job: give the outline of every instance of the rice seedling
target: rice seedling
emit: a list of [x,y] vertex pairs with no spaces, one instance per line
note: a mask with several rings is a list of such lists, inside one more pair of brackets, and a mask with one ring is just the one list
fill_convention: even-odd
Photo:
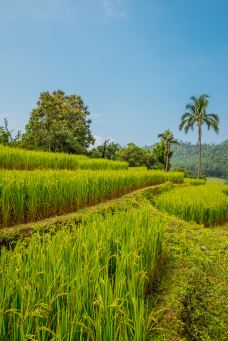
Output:
[[133,190],[147,186],[163,183],[167,180],[175,182],[179,182],[183,181],[182,173],[173,173],[167,176],[167,173],[158,171],[136,171],[126,170],[114,171],[110,170],[106,171],[86,171],[78,170],[77,172],[66,170],[36,170],[34,171],[0,170],[0,226],[7,226],[34,221],[53,216],[75,211],[83,207],[89,206],[108,199],[113,199]]
[[34,235],[26,248],[21,242],[14,251],[3,250],[0,259],[0,334],[2,340],[37,340],[41,341],[52,340],[94,340],[98,341],[109,340],[146,340],[148,336],[148,324],[149,316],[146,293],[152,290],[151,285],[158,258],[162,250],[162,229],[160,220],[152,216],[148,209],[144,208],[138,210],[132,209],[126,212],[105,216],[95,216],[91,220],[87,220],[70,232],[63,228],[53,236],[49,234],[44,236]]
[[40,169],[69,169],[73,170],[80,169],[93,169],[91,170],[110,169],[116,170],[123,169],[128,169],[128,163],[119,161],[115,161],[104,159],[94,159],[87,157],[83,155],[75,155],[63,153],[54,153],[38,151],[30,151],[17,148],[13,148],[1,145],[0,146],[0,168],[13,169],[27,170]]
[[169,214],[173,214],[183,218],[188,221],[193,221],[207,225],[216,225],[224,222],[228,220],[228,199],[226,195],[222,192],[222,188],[218,185],[206,185],[202,186],[182,188],[177,188],[175,189],[160,195],[156,201],[156,207],[161,210],[167,211]]

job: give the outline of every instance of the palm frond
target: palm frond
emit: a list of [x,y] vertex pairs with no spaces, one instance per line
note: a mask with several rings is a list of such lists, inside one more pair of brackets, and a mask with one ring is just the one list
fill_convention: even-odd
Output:
[[195,104],[197,101],[197,97],[195,96],[191,96],[190,98]]
[[196,106],[194,104],[190,103],[188,103],[185,107],[185,109],[190,111],[190,114],[195,114],[195,110]]
[[219,123],[219,116],[217,114],[213,114],[212,112],[212,114],[208,114],[207,116],[213,118],[216,122],[217,120],[218,125]]
[[161,133],[159,135],[158,133],[158,138],[163,139],[164,139],[164,135],[165,134]]
[[202,94],[201,97],[203,97],[205,99],[209,99],[210,96],[206,93]]
[[203,120],[205,124],[206,123],[208,130],[212,127],[215,131],[217,134],[219,131],[219,119],[218,115],[214,114],[209,114],[205,115],[205,116]]
[[170,142],[173,144],[180,145],[180,142],[176,139],[174,139]]
[[181,120],[183,120],[187,119],[191,117],[191,113],[187,112],[186,112],[182,115]]

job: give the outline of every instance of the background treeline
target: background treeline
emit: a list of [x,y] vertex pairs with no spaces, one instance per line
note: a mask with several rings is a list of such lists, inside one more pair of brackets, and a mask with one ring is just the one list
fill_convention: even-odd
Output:
[[[202,144],[202,169],[204,173],[208,176],[228,178],[228,140],[226,140],[219,144]],[[184,168],[189,170],[193,175],[197,175],[198,159],[198,146],[194,144],[181,142],[179,146],[173,146],[173,155],[171,160],[171,164],[172,168]]]
[[24,132],[10,130],[7,118],[2,124],[0,121],[0,144],[5,146],[18,147],[24,149],[48,152],[58,152],[72,154],[85,155],[92,158],[98,158],[112,160],[117,160],[127,162],[130,167],[146,167],[147,169],[166,170],[183,170],[186,176],[197,176],[200,178],[207,176],[212,176],[228,178],[228,140],[218,145],[210,144],[202,144],[202,132],[201,127],[204,122],[208,128],[212,127],[217,133],[219,130],[219,117],[214,114],[207,114],[208,99],[209,95],[205,94],[198,97],[194,96],[191,97],[191,103],[186,105],[186,111],[182,116],[179,128],[181,131],[183,128],[186,133],[196,125],[201,129],[198,132],[198,145],[180,142],[175,138],[172,132],[168,129],[158,135],[158,142],[151,147],[142,148],[131,142],[125,146],[121,146],[115,142],[107,138],[101,146],[94,146],[95,139],[91,131],[91,122],[90,113],[82,98],[74,94],[69,95],[60,89],[52,92],[46,91],[41,93],[35,106],[29,116]]

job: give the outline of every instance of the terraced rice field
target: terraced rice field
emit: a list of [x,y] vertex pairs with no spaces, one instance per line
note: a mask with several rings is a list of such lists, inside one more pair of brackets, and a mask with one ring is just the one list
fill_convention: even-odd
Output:
[[105,159],[92,159],[83,155],[74,155],[63,153],[56,153],[33,151],[29,151],[21,149],[8,147],[0,145],[0,168],[11,169],[27,170],[40,169],[68,169],[75,170],[80,169],[101,170],[108,169],[112,170],[127,169],[128,167],[128,163],[119,161],[113,161]]
[[156,202],[156,206],[159,210],[163,210],[171,214],[175,215],[184,219],[188,221],[194,221],[201,224],[207,225],[217,225],[227,221],[228,217],[228,199],[226,195],[222,192],[223,187],[219,185],[205,185],[194,187],[178,188],[170,191],[159,196]]
[[59,171],[48,170],[24,171],[16,171],[0,170],[0,226],[9,226],[18,223],[24,223],[38,220],[52,216],[74,211],[86,206],[93,205],[104,200],[116,198],[126,193],[142,187],[164,183],[167,179],[176,183],[183,181],[182,173],[172,173],[168,175],[164,172],[154,171],[116,171],[71,171],[67,170]]
[[19,243],[14,251],[3,251],[0,260],[0,332],[2,340],[111,340],[146,340],[149,320],[149,315],[146,302],[145,291],[150,290],[157,260],[162,251],[162,227],[159,219],[152,216],[148,209],[136,210],[132,209],[127,212],[120,213],[104,217],[98,216],[77,226],[70,232],[63,228],[53,236],[49,234],[45,236],[33,236],[28,246]]
[[[194,221],[206,226],[215,225],[228,221],[228,191],[226,185],[207,185],[203,180],[187,179],[183,185],[183,173],[149,171],[144,168],[128,168],[126,163],[111,162],[106,160],[95,160],[78,156],[17,150],[0,146],[0,228],[7,227],[0,230],[0,340],[73,341],[78,340],[115,341],[132,340],[136,341],[190,339],[199,335],[204,339],[223,340],[224,320],[223,305],[219,314],[221,321],[213,322],[225,294],[218,290],[215,295],[218,300],[208,301],[201,296],[202,306],[198,303],[195,308],[192,293],[185,290],[191,287],[193,293],[200,287],[198,283],[191,284],[188,278],[195,273],[195,259],[197,259],[197,272],[202,262],[201,271],[205,277],[208,264],[207,253],[201,256],[201,246],[195,246],[196,236],[204,227],[172,217],[166,214],[175,215],[189,221]],[[82,208],[116,198],[132,191],[148,186],[153,186],[142,191],[138,191],[123,198],[99,205],[79,212],[41,222],[41,219],[76,211]],[[207,318],[211,327],[200,329],[206,310],[212,310],[212,317]],[[162,295],[168,294],[167,300],[160,296],[159,285],[164,289],[165,278],[169,283]],[[194,225],[194,239],[189,244],[189,238]],[[207,234],[201,232],[200,243],[205,241]],[[186,275],[181,267],[184,263],[190,273]],[[183,310],[186,316],[191,315],[187,322],[182,319]],[[223,272],[222,255],[218,262]],[[169,320],[162,321],[161,316],[169,316]],[[167,274],[165,270],[171,259],[171,264]],[[29,223],[22,226],[9,227],[21,223]],[[173,284],[173,270],[177,281]],[[176,310],[178,305],[180,311],[178,316]],[[182,302],[189,302],[184,308]],[[224,276],[221,271],[221,282]],[[181,288],[176,290],[181,282]],[[185,236],[185,228],[188,232]]]

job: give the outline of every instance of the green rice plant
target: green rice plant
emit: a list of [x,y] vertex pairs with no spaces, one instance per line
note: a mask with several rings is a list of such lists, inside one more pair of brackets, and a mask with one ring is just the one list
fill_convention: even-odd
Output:
[[134,340],[142,341],[148,338],[148,330],[149,316],[146,293],[150,292],[153,296],[153,290],[151,286],[158,259],[162,251],[162,229],[160,220],[152,215],[149,209],[141,208],[103,217],[97,215],[83,222],[70,232],[64,227],[53,236],[49,234],[42,236],[34,234],[26,248],[23,243],[19,243],[13,251],[3,250],[0,259],[0,334],[2,340],[36,340],[40,341],[53,340],[92,340],[97,341],[110,340]]
[[123,170],[115,171],[111,170],[103,171],[88,171],[78,170],[77,172],[68,170],[36,170],[34,171],[0,170],[0,226],[8,226],[16,224],[30,222],[53,216],[75,211],[86,206],[94,205],[105,200],[115,198],[134,190],[144,187],[164,183],[168,176],[169,181],[178,182],[183,181],[182,173],[173,173],[170,175],[164,172],[158,171],[139,171]]
[[13,148],[1,145],[0,146],[0,168],[13,169],[27,170],[40,169],[68,169],[72,170],[81,169],[90,169],[94,170],[107,169],[119,170],[120,169],[128,169],[128,163],[120,161],[115,161],[104,159],[94,159],[87,157],[83,155],[75,155],[63,153],[56,153],[37,151],[30,151],[17,148]]
[[193,185],[193,186],[202,185],[206,184],[206,181],[202,179],[190,178],[184,178],[184,183],[187,183]]
[[204,186],[176,188],[159,196],[156,201],[156,207],[159,209],[178,216],[188,221],[196,221],[197,223],[201,223],[207,226],[210,225],[216,225],[224,222],[228,220],[228,199],[226,195],[222,192],[222,188],[218,185],[204,185]]
[[228,195],[228,185],[223,185],[221,188],[223,193],[227,195]]

